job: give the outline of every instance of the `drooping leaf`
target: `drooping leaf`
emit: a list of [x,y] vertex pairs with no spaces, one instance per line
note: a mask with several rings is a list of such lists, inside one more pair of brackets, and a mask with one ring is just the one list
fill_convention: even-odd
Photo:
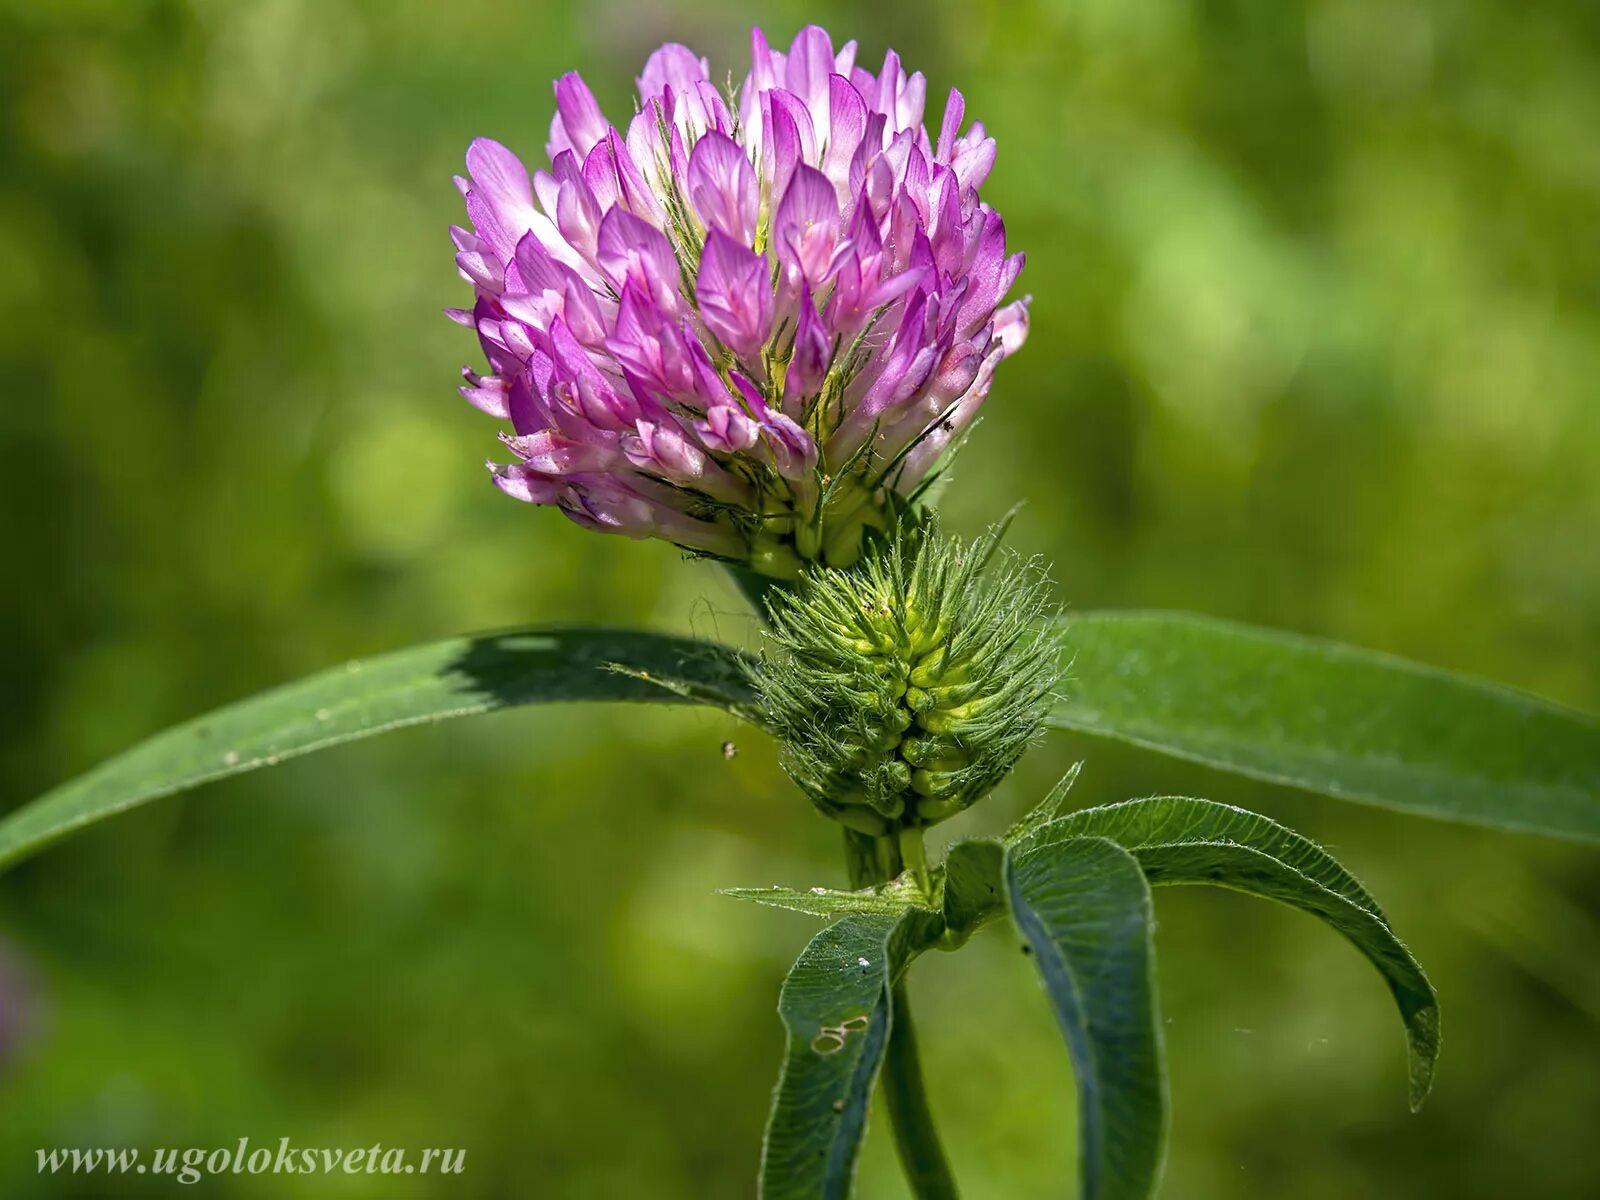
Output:
[[948,852],[943,867],[943,895],[942,904],[945,933],[941,944],[948,949],[954,949],[965,943],[984,923],[1004,910],[1004,846],[998,841],[986,839],[968,839],[955,843]]
[[927,939],[932,913],[915,911],[902,915],[870,913],[847,916],[819,932],[800,955],[782,986],[779,1009],[789,1040],[764,1139],[759,1192],[763,1200],[844,1200],[849,1196],[873,1086],[883,1059],[893,1019],[891,989],[912,953],[911,947]]
[[1184,614],[1136,611],[1080,614],[1067,619],[1066,644],[1074,663],[1051,723],[1057,727],[1124,741],[1242,775],[1429,816],[1582,840],[1600,840],[1600,720],[1522,693],[1340,644]]
[[1055,820],[1018,845],[1019,849],[1089,836],[1106,837],[1133,854],[1152,884],[1213,884],[1276,900],[1316,915],[1350,940],[1382,974],[1396,1001],[1405,1026],[1410,1059],[1410,1104],[1418,1109],[1431,1087],[1440,1038],[1439,1009],[1432,985],[1405,945],[1394,935],[1382,910],[1355,878],[1316,844],[1261,815],[1210,801],[1178,797],[1159,797],[1082,810]]
[[599,700],[710,704],[753,719],[753,700],[735,650],[716,643],[638,631],[591,629],[532,629],[443,641],[358,661],[238,702],[157,735],[0,819],[0,869],[74,831],[156,797],[391,729],[539,702]]
[[1081,1200],[1145,1200],[1154,1192],[1163,1159],[1167,1108],[1165,1073],[1155,982],[1150,893],[1143,873],[1130,854],[1107,839],[1090,837],[1018,844],[1006,856],[1007,895],[1013,919],[1032,950],[1074,1064],[1079,1100]]

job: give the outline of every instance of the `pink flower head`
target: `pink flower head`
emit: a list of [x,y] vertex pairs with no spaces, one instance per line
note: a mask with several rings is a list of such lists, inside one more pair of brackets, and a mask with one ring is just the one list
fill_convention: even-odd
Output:
[[963,129],[964,98],[952,89],[935,140],[924,127],[925,80],[889,53],[877,75],[855,65],[855,42],[835,51],[826,31],[808,26],[782,54],[753,30],[751,67],[737,96],[723,97],[703,60],[675,43],[654,51],[639,78],[639,109],[624,130],[611,124],[578,74],[559,79],[545,166],[531,173],[506,146],[480,138],[467,151],[468,178],[457,178],[472,228],[452,228],[459,271],[475,290],[474,306],[450,314],[477,331],[489,370],[465,372],[468,401],[513,427],[501,439],[515,461],[491,467],[502,490],[522,500],[555,506],[589,528],[664,540],[784,578],[815,559],[842,566],[857,557],[864,529],[885,524],[896,497],[914,501],[972,424],[1000,360],[1019,349],[1027,334],[1026,299],[1000,306],[1022,268],[1022,254],[1006,254],[1004,223],[977,195],[994,162],[995,144],[977,121]]

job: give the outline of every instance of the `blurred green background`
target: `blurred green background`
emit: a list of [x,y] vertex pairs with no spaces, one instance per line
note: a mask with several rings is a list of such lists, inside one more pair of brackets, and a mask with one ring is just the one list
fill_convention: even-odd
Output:
[[[945,499],[951,524],[970,533],[1025,498],[1013,544],[1051,557],[1065,602],[1183,608],[1342,638],[1600,708],[1600,7],[1585,0],[936,1],[922,6],[615,0],[576,4],[387,0],[0,0],[0,656],[0,806],[16,805],[170,721],[353,655],[519,621],[595,620],[748,639],[752,622],[718,573],[663,546],[600,538],[495,494],[482,468],[495,428],[451,392],[474,340],[438,314],[464,298],[444,229],[460,212],[450,179],[471,136],[488,133],[537,158],[560,71],[580,67],[614,115],[653,44],[682,39],[740,74],[752,20],[784,44],[807,19],[927,71],[934,96],[957,82],[1001,146],[986,194],[1027,256],[1033,337],[1000,379]],[[172,1195],[171,1180],[39,1178],[38,1146],[226,1147],[237,1142],[466,1148],[467,1172],[446,1182],[368,1176],[209,1180],[210,1196],[720,1197],[749,1195],[781,1039],[775,989],[814,923],[714,896],[719,885],[837,882],[838,846],[753,734],[714,714],[611,707],[525,711],[397,735],[155,804],[54,850],[0,879],[0,984],[28,1023],[0,1069],[0,1193],[8,1197]],[[1444,995],[1447,1049],[1431,1105],[1407,1115],[1401,1031],[1380,980],[1343,941],[1304,916],[1228,894],[1172,890],[1157,899],[1175,1123],[1164,1195],[1174,1200],[1600,1196],[1600,853],[1351,807],[1057,735],[948,835],[1001,828],[1080,756],[1084,803],[1176,790],[1259,807],[1331,845],[1382,899]],[[970,1197],[1062,1196],[1074,1157],[1072,1086],[1060,1040],[1012,936],[998,931],[913,973],[937,1112]],[[861,1167],[865,1200],[904,1195],[880,1121]]]

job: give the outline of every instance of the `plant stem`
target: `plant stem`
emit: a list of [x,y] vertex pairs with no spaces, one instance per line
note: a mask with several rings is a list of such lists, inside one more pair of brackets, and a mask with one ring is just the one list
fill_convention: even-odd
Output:
[[[957,1200],[958,1193],[928,1105],[904,977],[894,983],[892,994],[892,1022],[880,1080],[894,1132],[899,1159],[916,1200]],[[845,829],[846,857],[852,888],[888,883],[907,866],[901,851],[908,844],[895,835],[878,838]],[[918,830],[912,857],[920,858],[921,840]]]
[[747,567],[731,564],[725,564],[727,572],[735,584],[751,605],[758,619],[765,625],[767,617],[767,596],[774,591],[792,591],[796,585],[791,581],[780,580],[754,571]]
[[904,978],[892,988],[892,1023],[881,1079],[903,1171],[917,1200],[957,1200],[958,1193],[927,1102]]

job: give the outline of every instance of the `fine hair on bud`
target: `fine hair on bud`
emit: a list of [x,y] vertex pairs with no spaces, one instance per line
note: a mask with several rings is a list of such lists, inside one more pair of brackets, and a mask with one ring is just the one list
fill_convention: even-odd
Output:
[[945,536],[933,522],[906,521],[852,567],[808,570],[796,591],[770,595],[767,647],[753,675],[768,718],[781,740],[784,769],[820,810],[851,828],[875,836],[936,823],[968,807],[994,787],[1042,730],[1061,673],[1060,648],[1048,579],[1042,564],[999,549],[1000,529],[973,543]]

